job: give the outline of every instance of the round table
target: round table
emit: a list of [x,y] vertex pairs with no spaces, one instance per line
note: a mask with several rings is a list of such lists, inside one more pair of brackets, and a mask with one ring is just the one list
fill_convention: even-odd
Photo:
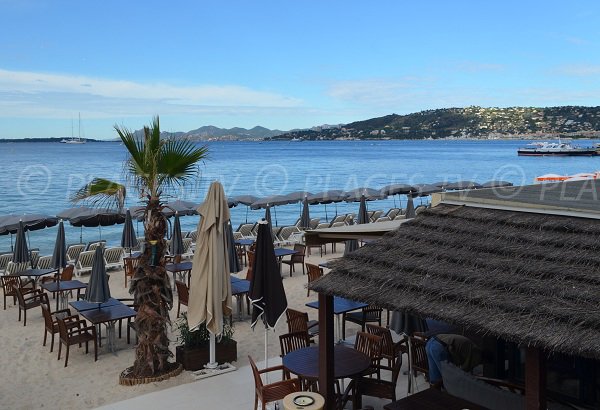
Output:
[[[334,379],[339,379],[356,377],[369,368],[371,364],[369,357],[362,353],[352,348],[337,344],[334,348]],[[311,346],[290,352],[283,357],[283,366],[292,373],[304,379],[317,380],[319,376],[319,353],[318,346]]]

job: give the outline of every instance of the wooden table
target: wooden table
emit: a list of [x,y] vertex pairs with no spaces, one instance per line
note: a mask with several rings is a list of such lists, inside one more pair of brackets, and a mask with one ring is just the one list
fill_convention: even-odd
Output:
[[187,274],[187,285],[189,289],[190,283],[191,271],[193,266],[192,262],[188,261],[187,262],[173,263],[166,264],[165,269],[169,272],[173,272],[173,285],[172,289],[175,291],[176,289],[175,282],[177,274],[181,277],[185,277]]
[[[345,298],[334,296],[333,305],[334,313],[336,317],[336,321],[337,343],[340,344],[344,342],[342,338],[342,329],[341,316],[345,313],[356,310],[361,309],[368,306],[368,304],[351,300]],[[306,306],[317,309],[319,308],[319,301],[314,301],[312,302],[306,303]]]
[[53,293],[58,293],[57,302],[57,310],[58,308],[58,304],[60,299],[60,306],[62,310],[68,307],[68,294],[73,290],[77,290],[78,299],[80,294],[80,290],[87,288],[87,284],[83,283],[78,280],[69,280],[71,281],[50,282],[41,284],[41,287],[47,291]]
[[[359,380],[359,376],[370,367],[371,361],[368,356],[352,348],[337,344],[334,348],[334,380],[341,380],[348,378]],[[319,350],[318,346],[311,346],[290,352],[283,357],[282,362],[283,366],[289,371],[302,379],[313,381],[317,381],[319,376]],[[341,399],[341,403],[345,402],[351,389],[350,383],[343,393]]]
[[107,331],[107,349],[111,352],[115,352],[115,323],[120,320],[136,316],[136,311],[117,300],[118,303],[107,306],[94,309],[88,309],[79,311],[80,315],[93,324],[98,328],[101,324],[105,324]]
[[71,302],[69,302],[69,305],[79,312],[92,309],[105,308],[123,303],[118,300],[111,297],[108,301],[101,304],[96,303],[88,302],[84,300],[80,300]]
[[384,406],[384,410],[466,410],[486,410],[486,408],[475,404],[463,399],[453,396],[434,388],[429,388],[425,390],[391,403]]

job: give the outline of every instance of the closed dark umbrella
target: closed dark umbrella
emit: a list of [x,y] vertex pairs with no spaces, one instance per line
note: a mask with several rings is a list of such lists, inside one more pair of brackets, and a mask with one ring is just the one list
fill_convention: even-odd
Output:
[[179,216],[178,212],[175,215],[170,245],[169,243],[169,251],[171,255],[180,255],[184,253],[184,249],[183,240],[180,223]]
[[273,329],[287,308],[287,301],[283,285],[279,266],[275,257],[274,248],[268,224],[263,222],[259,225],[257,238],[254,264],[253,269],[253,276],[250,286],[249,296],[253,305],[252,322],[251,326],[254,327],[260,319],[263,321],[265,328],[265,360],[268,360],[267,348],[268,342],[268,329]]
[[125,221],[122,233],[121,242],[121,247],[129,249],[131,255],[131,248],[137,246],[137,240],[134,228],[130,210],[128,209],[126,213]]
[[13,255],[13,262],[17,263],[30,262],[30,255],[28,249],[27,242],[25,236],[25,229],[22,221],[21,221],[18,228],[17,233]]
[[96,303],[100,304],[106,302],[111,296],[108,281],[103,253],[104,251],[103,246],[98,246],[95,251],[92,267],[91,275],[86,289],[85,300],[92,303]]
[[239,273],[242,269],[240,264],[236,247],[233,233],[233,229],[230,221],[227,221],[225,229],[225,232],[227,236],[227,247],[229,258],[229,269],[230,273]]
[[[360,202],[357,220],[358,224],[362,224],[369,223],[369,219],[367,211],[366,198],[363,194],[360,199]],[[347,240],[345,245],[344,256],[358,249],[359,248],[358,239]]]
[[408,198],[407,203],[406,210],[405,214],[407,219],[414,218],[416,215],[415,209],[412,196],[409,195]]
[[303,205],[302,210],[300,221],[300,228],[305,229],[311,228],[310,227],[310,214],[308,201],[306,196],[303,201]]
[[[58,286],[59,296],[60,294],[60,269],[64,268],[67,264],[66,243],[65,236],[64,225],[62,220],[60,220],[58,227],[57,235],[56,239],[53,253],[51,263],[52,268],[57,269],[57,273],[56,278]],[[60,297],[56,297],[56,308],[58,311],[58,304]]]

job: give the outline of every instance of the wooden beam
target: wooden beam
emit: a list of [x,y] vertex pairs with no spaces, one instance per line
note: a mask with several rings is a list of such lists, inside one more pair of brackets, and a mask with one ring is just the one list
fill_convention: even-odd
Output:
[[333,297],[319,293],[319,304],[319,392],[325,399],[325,410],[334,410],[336,407],[334,384],[334,326]]
[[547,408],[546,403],[546,358],[543,352],[539,349],[532,347],[526,347],[525,368],[525,392],[526,410],[544,410]]

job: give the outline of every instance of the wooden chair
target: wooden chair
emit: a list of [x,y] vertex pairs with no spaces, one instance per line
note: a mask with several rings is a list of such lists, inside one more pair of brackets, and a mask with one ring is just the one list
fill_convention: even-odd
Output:
[[60,360],[62,347],[63,343],[66,348],[65,364],[64,367],[67,367],[69,355],[70,346],[74,344],[80,345],[85,342],[86,348],[86,355],[89,351],[88,345],[90,341],[93,341],[94,347],[95,361],[97,361],[97,338],[96,329],[94,325],[86,326],[85,320],[80,319],[76,316],[71,316],[64,318],[57,318],[57,322],[59,331],[59,339],[58,360]]
[[283,365],[269,367],[259,371],[252,357],[248,356],[255,382],[255,393],[254,410],[257,410],[258,406],[258,401],[260,400],[263,410],[265,410],[267,403],[275,401],[281,400],[288,394],[301,391],[301,385],[300,380],[296,378],[274,382],[264,385],[260,374],[276,371],[283,371],[284,369]]
[[308,274],[307,291],[307,297],[310,296],[310,290],[308,287],[310,283],[319,278],[323,276],[323,269],[317,265],[306,263],[306,267]]
[[381,318],[383,309],[373,305],[369,305],[361,310],[360,312],[349,312],[343,314],[342,327],[342,336],[344,340],[346,338],[345,333],[346,321],[354,323],[361,325],[361,331],[365,332],[365,325],[368,323],[376,323],[381,327]]
[[369,374],[378,373],[381,356],[383,338],[377,335],[364,332],[357,332],[355,340],[354,348],[367,356],[371,359],[371,366],[367,373]]
[[139,258],[125,257],[124,259],[123,257],[124,267],[124,273],[125,287],[127,287],[127,279],[128,277],[133,278],[134,275],[136,270],[139,263]]
[[[381,361],[378,370],[386,370],[393,371],[397,361],[399,361],[401,367],[402,361],[402,354],[408,354],[408,349],[407,340],[403,339],[397,343],[393,341],[390,329],[385,327],[379,326],[372,324],[367,324],[366,329],[369,334],[373,334],[381,337],[382,341],[381,358],[387,360],[387,364],[385,366]],[[378,378],[380,378],[380,371],[378,371]]]
[[189,290],[186,284],[183,282],[176,280],[175,281],[178,296],[178,300],[177,317],[179,317],[180,313],[180,309],[181,305],[188,306],[189,296]]
[[308,347],[310,343],[309,337],[306,331],[298,331],[285,334],[279,336],[281,353],[281,357],[282,357],[291,352],[297,350],[301,348]]
[[32,291],[34,283],[35,282],[31,281],[23,282],[19,276],[0,276],[0,279],[2,284],[4,300],[4,310],[6,310],[6,301],[7,297],[12,296],[13,300],[13,305],[17,304],[16,303],[17,299],[16,289],[21,288],[25,294],[26,293]]
[[300,263],[302,266],[303,275],[305,272],[304,262],[306,251],[306,246],[301,244],[295,244],[294,249],[297,253],[290,256],[290,260],[282,260],[281,263],[286,264],[290,266],[290,277],[292,276],[292,272],[295,272],[295,264]]
[[46,296],[47,301],[47,295],[40,289],[35,289],[25,293],[23,293],[23,288],[17,287],[15,291],[18,303],[19,311],[19,321],[21,321],[21,312],[23,312],[23,325],[26,326],[27,310],[40,306],[43,300],[43,296]]
[[426,345],[426,339],[422,333],[416,332],[413,335],[408,337],[409,359],[409,377],[407,389],[407,395],[413,393],[416,387],[416,378],[418,373],[423,374],[426,380],[429,380],[429,376],[428,361],[425,347]]
[[247,266],[246,280],[252,281],[253,277],[253,268],[255,256],[255,252],[253,250],[249,250],[247,251],[246,252],[248,265]]
[[43,346],[46,346],[47,336],[49,332],[51,335],[51,347],[50,352],[54,351],[53,350],[54,342],[54,335],[59,333],[58,324],[58,315],[63,315],[67,317],[71,317],[67,324],[68,328],[70,326],[70,322],[79,320],[77,316],[72,316],[70,309],[63,309],[51,312],[48,298],[46,293],[44,294],[43,303],[40,305],[42,310],[42,315],[44,319],[44,323],[45,329],[44,335]]
[[394,361],[391,380],[383,380],[379,378],[367,377],[361,377],[356,389],[354,403],[355,408],[360,408],[362,405],[362,397],[363,395],[396,401],[396,387],[402,364],[401,357]]
[[289,333],[295,332],[302,331],[307,333],[311,342],[314,342],[314,337],[318,335],[319,331],[318,326],[318,321],[314,320],[309,320],[308,313],[299,311],[294,309],[288,308],[286,311],[286,315]]

